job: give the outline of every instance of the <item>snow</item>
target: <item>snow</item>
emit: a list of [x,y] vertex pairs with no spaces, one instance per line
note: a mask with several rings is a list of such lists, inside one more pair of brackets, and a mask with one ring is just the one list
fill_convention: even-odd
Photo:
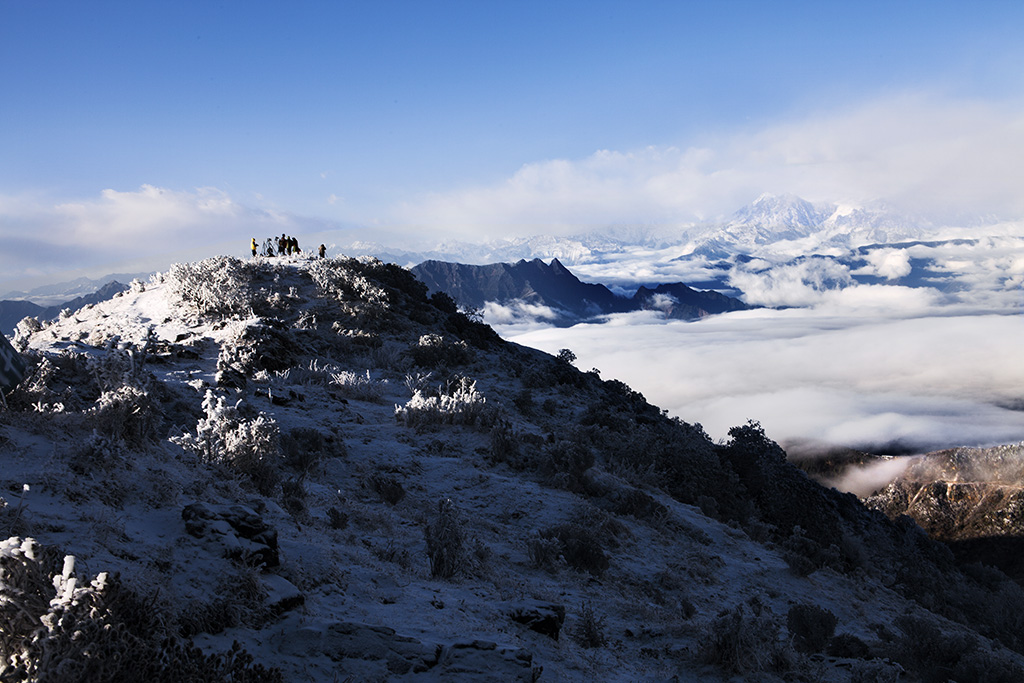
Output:
[[[192,316],[159,275],[144,287],[68,315],[29,337],[28,349],[42,354],[87,353],[99,356],[160,343],[186,345],[197,354],[151,358],[144,367],[164,389],[150,392],[173,422],[170,431],[147,445],[122,448],[83,467],[81,453],[94,427],[89,413],[7,413],[0,424],[1,494],[19,514],[2,517],[11,536],[30,536],[75,558],[62,572],[63,600],[74,594],[74,572],[97,578],[118,572],[141,595],[155,595],[173,614],[200,615],[216,600],[239,600],[244,587],[261,586],[274,601],[296,589],[304,601],[278,616],[257,616],[216,633],[198,632],[194,641],[205,650],[222,653],[236,640],[260,663],[282,669],[285,680],[431,680],[427,674],[389,672],[373,659],[333,657],[327,645],[340,642],[339,623],[390,628],[431,648],[480,640],[531,653],[544,681],[630,680],[722,680],[723,673],[700,662],[706,629],[720,611],[757,597],[773,614],[782,615],[795,603],[815,603],[836,613],[843,632],[873,639],[870,625],[917,608],[873,578],[840,575],[825,568],[802,578],[790,571],[780,552],[658,491],[649,492],[667,512],[656,521],[618,515],[610,568],[600,578],[562,566],[549,571],[532,567],[527,548],[536,531],[574,519],[597,520],[604,514],[584,498],[488,461],[489,432],[470,424],[443,424],[416,430],[396,419],[396,408],[430,400],[409,390],[409,370],[394,362],[388,351],[415,343],[416,330],[387,329],[374,332],[380,343],[333,360],[306,353],[290,372],[249,377],[246,390],[215,389],[219,350],[267,319],[252,312],[226,320]],[[306,492],[300,508],[288,510],[280,493],[262,495],[249,481],[179,445],[183,433],[197,434],[205,402],[212,413],[236,405],[285,431],[306,427],[344,442],[345,453],[314,465],[299,482]],[[181,509],[192,502],[249,507],[277,532],[281,565],[263,572],[223,556],[223,547],[214,540],[188,535]],[[449,580],[431,577],[422,527],[444,499],[452,500],[476,552],[473,570]],[[513,405],[517,390],[502,353],[479,351],[465,369],[476,382],[465,391],[495,405]],[[508,620],[502,606],[527,599],[563,604],[568,614],[561,638],[555,641]],[[302,259],[293,259],[278,267],[271,288],[293,298],[288,316],[320,305]],[[318,366],[381,380],[376,395],[342,397]],[[588,649],[571,637],[586,604],[602,617],[608,646]],[[820,657],[801,664],[819,680],[849,681],[851,661]],[[392,475],[404,485],[405,497],[391,505],[372,489],[373,475]],[[583,397],[537,389],[536,404],[551,398],[565,416],[581,411]],[[508,413],[517,432],[543,438],[544,427],[518,413]],[[24,542],[0,542],[0,554],[26,552]],[[501,680],[478,672],[444,680]],[[348,514],[346,525],[331,524],[330,509]],[[682,603],[693,603],[694,615],[681,615]]]

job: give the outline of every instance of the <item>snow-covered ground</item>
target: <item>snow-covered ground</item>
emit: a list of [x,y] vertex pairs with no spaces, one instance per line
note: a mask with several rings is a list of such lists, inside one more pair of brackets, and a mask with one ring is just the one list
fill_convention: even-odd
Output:
[[[23,324],[15,341],[36,366],[0,416],[2,535],[33,538],[74,557],[81,587],[102,572],[114,573],[163,615],[169,630],[211,652],[225,652],[235,640],[262,665],[280,668],[286,681],[456,680],[629,681],[706,680],[896,680],[901,636],[894,624],[901,615],[919,615],[951,633],[968,632],[914,602],[863,557],[860,569],[842,572],[828,565],[796,572],[783,544],[758,538],[757,527],[715,520],[640,475],[598,460],[578,485],[516,465],[512,450],[528,460],[574,434],[588,408],[601,400],[594,377],[562,383],[540,375],[560,366],[538,352],[498,341],[435,305],[416,300],[403,277],[379,265],[363,270],[345,259],[284,259],[256,266],[218,259],[180,268],[38,329]],[[788,616],[795,605],[814,605],[835,615],[837,628],[871,652],[796,652]],[[585,530],[593,551],[607,555],[607,568],[574,569],[554,541],[558,528]],[[515,613],[548,614],[565,611],[560,637],[540,633],[510,618]],[[974,652],[1021,671],[1022,657],[974,633]],[[641,497],[650,512],[625,513],[608,502],[621,494]],[[274,544],[242,531],[255,525],[276,531],[278,564],[267,560]],[[12,605],[13,575],[0,573],[0,605]],[[456,565],[451,578],[437,569],[444,560]]]

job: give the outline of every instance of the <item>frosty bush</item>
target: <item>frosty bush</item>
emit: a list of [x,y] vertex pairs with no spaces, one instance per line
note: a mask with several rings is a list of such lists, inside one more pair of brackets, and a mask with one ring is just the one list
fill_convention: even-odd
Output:
[[432,577],[449,579],[464,568],[466,562],[465,535],[457,510],[450,499],[441,499],[438,504],[437,515],[423,528]]
[[360,273],[364,268],[363,264],[356,259],[342,258],[319,259],[309,264],[306,269],[321,291],[323,295],[344,302],[359,302],[361,311],[373,314],[382,312],[388,308],[388,296],[386,290],[372,282]]
[[155,602],[145,602],[104,571],[89,582],[76,574],[74,556],[63,557],[54,549],[41,546],[31,539],[12,537],[0,542],[0,676],[4,681],[25,680],[58,683],[85,683],[93,681],[117,681],[121,683],[208,682],[230,680],[239,682],[282,681],[279,671],[250,666],[252,658],[236,646],[227,655],[206,655],[193,646],[180,642],[167,631]]
[[337,390],[344,397],[361,400],[372,401],[377,401],[381,399],[387,387],[387,380],[374,380],[367,369],[364,374],[346,370],[342,370],[331,374],[331,386]]
[[412,347],[409,352],[414,364],[423,367],[448,367],[465,364],[471,360],[471,354],[466,342],[461,340],[451,341],[440,335],[431,333],[423,335],[418,339],[417,345]]
[[768,671],[781,671],[791,667],[793,660],[792,653],[779,638],[779,625],[756,599],[750,605],[750,612],[741,604],[732,609],[722,611],[707,630],[703,647],[705,662],[718,666],[728,673],[741,674]]
[[609,566],[609,560],[603,549],[603,545],[600,538],[592,529],[577,523],[566,523],[554,526],[540,532],[540,538],[558,542],[558,553],[570,567],[579,571],[585,571],[595,576],[600,576]]
[[221,315],[242,314],[251,310],[253,302],[252,281],[256,266],[231,256],[220,256],[193,263],[175,264],[171,266],[166,278],[174,295],[178,297],[192,313],[202,317]]
[[316,429],[304,427],[296,427],[280,436],[281,449],[285,464],[290,468],[298,473],[300,480],[304,479],[326,459],[336,457],[343,457],[346,453],[345,442],[333,436],[323,434]]
[[448,381],[440,386],[436,395],[428,395],[418,389],[404,406],[395,406],[395,414],[397,419],[408,426],[451,424],[457,424],[484,427],[492,426],[499,416],[496,408],[486,402],[486,398],[476,390],[476,382],[464,376]]
[[87,369],[94,378],[100,390],[106,392],[116,390],[125,386],[129,386],[144,389],[148,384],[148,378],[144,370],[145,362],[145,355],[132,348],[114,348],[113,344],[117,342],[116,338],[111,340],[109,349],[104,353],[84,356]]
[[29,339],[33,334],[42,330],[44,326],[37,318],[31,317],[25,317],[17,324],[12,344],[17,351],[24,352],[28,347]]
[[519,439],[511,425],[507,420],[500,420],[491,428],[489,444],[489,454],[492,461],[496,463],[504,462],[516,469],[523,469],[525,464],[522,460]]
[[393,474],[382,472],[375,472],[367,477],[365,481],[366,486],[376,492],[382,501],[394,506],[405,497],[406,492],[400,480]]
[[217,397],[208,389],[202,406],[207,416],[198,421],[196,435],[187,434],[170,438],[173,442],[200,455],[207,462],[225,464],[233,470],[250,478],[260,492],[268,496],[279,481],[278,465],[282,460],[278,427],[275,421],[263,413],[252,419],[244,418],[239,409],[241,402],[229,406],[223,397]]
[[821,652],[831,639],[836,627],[837,619],[831,611],[812,604],[800,604],[792,605],[787,614],[787,627],[793,637],[794,645],[799,652],[812,653]]
[[558,567],[561,560],[562,543],[558,538],[542,536],[534,533],[527,541],[527,550],[532,566],[538,569],[553,571]]
[[604,618],[597,615],[590,604],[585,602],[582,606],[579,618],[571,633],[574,640],[584,648],[602,647],[608,643],[604,633]]
[[157,418],[151,396],[142,389],[132,386],[126,385],[114,390],[105,392],[97,399],[96,404],[89,412],[93,417],[98,431],[122,441],[130,447],[141,448],[148,442],[155,438]]

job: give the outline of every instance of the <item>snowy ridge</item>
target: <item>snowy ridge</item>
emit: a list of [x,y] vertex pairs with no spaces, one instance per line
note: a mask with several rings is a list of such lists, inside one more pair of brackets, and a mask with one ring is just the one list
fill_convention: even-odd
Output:
[[[178,266],[116,297],[43,324],[23,320],[14,341],[33,369],[0,414],[0,450],[5,462],[0,523],[12,539],[0,546],[0,613],[7,638],[0,671],[21,666],[37,677],[59,665],[90,681],[82,643],[105,633],[104,647],[122,657],[92,662],[114,680],[118,660],[158,662],[166,681],[185,663],[200,669],[190,680],[658,681],[671,680],[895,680],[904,669],[913,678],[1013,680],[1024,672],[1024,631],[1014,616],[1024,604],[1022,589],[994,572],[965,572],[916,527],[868,512],[851,496],[824,489],[794,468],[755,423],[735,428],[727,444],[713,444],[698,426],[670,419],[624,384],[574,369],[571,351],[555,357],[503,342],[486,326],[470,321],[400,268],[366,259],[254,261],[224,257]],[[30,575],[42,598],[12,612]],[[102,629],[128,615],[146,628]],[[228,651],[234,640],[265,670]],[[117,574],[126,593],[115,603],[109,582]],[[147,609],[125,610],[131,594]]]

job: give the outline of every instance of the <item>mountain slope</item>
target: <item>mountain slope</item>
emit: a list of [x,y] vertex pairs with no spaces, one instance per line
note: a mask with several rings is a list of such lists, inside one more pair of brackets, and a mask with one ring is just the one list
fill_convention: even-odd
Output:
[[903,668],[915,679],[1016,680],[1024,673],[1024,629],[1018,620],[1024,593],[999,574],[966,572],[916,526],[867,511],[854,497],[823,488],[795,469],[755,422],[736,427],[725,444],[713,443],[699,426],[672,419],[622,383],[578,371],[563,359],[501,341],[488,327],[469,320],[400,267],[351,259],[247,261],[223,257],[175,267],[145,285],[35,329],[23,325],[14,341],[33,369],[0,416],[4,529],[12,538],[0,545],[0,616],[4,627],[3,674],[19,665],[52,676],[54,663],[88,681],[88,666],[104,666],[108,681],[148,664],[155,680],[269,680],[580,681],[603,680],[895,680]]
[[35,317],[41,320],[51,320],[57,317],[65,309],[75,311],[84,306],[106,300],[127,289],[128,286],[114,280],[107,283],[95,291],[58,304],[47,306],[41,306],[30,301],[14,300],[0,300],[0,330],[7,331],[13,331],[14,327],[25,317]]

